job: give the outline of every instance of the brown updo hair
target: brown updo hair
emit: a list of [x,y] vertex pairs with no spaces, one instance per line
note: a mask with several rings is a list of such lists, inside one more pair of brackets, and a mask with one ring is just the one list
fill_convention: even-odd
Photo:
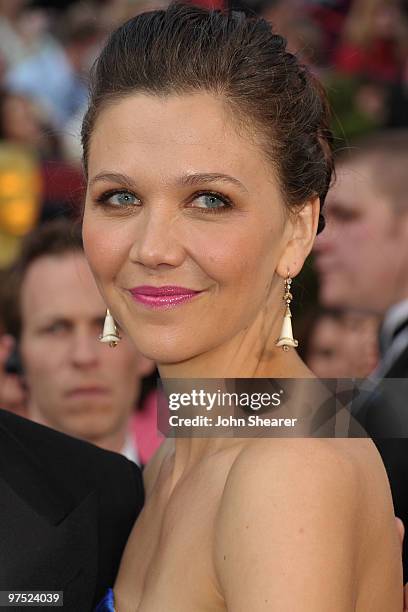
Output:
[[[161,96],[172,94],[178,95],[201,91],[221,96],[230,110],[232,119],[251,135],[261,141],[266,156],[274,165],[285,202],[291,208],[301,205],[309,198],[318,196],[322,207],[329,187],[333,170],[332,137],[329,126],[330,117],[328,103],[322,87],[310,71],[297,60],[296,56],[286,51],[286,41],[274,32],[266,20],[237,11],[210,10],[176,1],[166,9],[142,13],[126,22],[112,34],[91,72],[90,103],[82,125],[83,161],[86,174],[90,137],[97,118],[102,109],[129,94],[140,93]],[[318,232],[324,228],[324,218],[320,213]]]

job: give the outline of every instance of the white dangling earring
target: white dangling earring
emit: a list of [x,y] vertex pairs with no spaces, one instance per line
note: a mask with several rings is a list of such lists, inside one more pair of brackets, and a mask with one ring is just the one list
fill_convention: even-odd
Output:
[[114,319],[110,313],[109,309],[107,309],[102,335],[99,336],[99,341],[103,343],[109,343],[109,347],[115,347],[121,339],[116,326]]
[[282,346],[283,350],[288,351],[290,346],[294,348],[298,346],[298,341],[293,338],[293,334],[291,321],[291,317],[290,304],[293,297],[290,291],[291,287],[292,280],[288,274],[287,278],[285,279],[283,300],[284,300],[286,304],[286,308],[284,318],[280,335],[276,343],[276,346]]

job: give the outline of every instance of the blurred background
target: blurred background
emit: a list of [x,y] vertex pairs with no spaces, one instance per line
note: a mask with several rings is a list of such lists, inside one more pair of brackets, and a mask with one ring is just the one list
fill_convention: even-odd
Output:
[[[140,12],[165,6],[161,0],[39,1],[19,0],[0,0],[0,281],[0,334],[7,336],[4,347],[11,345],[5,310],[11,307],[6,295],[8,271],[19,255],[21,242],[33,229],[51,220],[66,217],[74,222],[78,217],[84,193],[79,132],[87,101],[87,78],[91,67],[109,33],[121,23]],[[332,126],[335,137],[335,150],[340,152],[351,146],[356,139],[385,130],[402,131],[408,127],[408,0],[233,0],[229,7],[260,15],[272,23],[276,32],[287,38],[289,50],[297,54],[325,85],[333,110]],[[319,297],[319,279],[312,255],[294,284],[293,325],[303,355],[316,373],[322,376],[367,376],[375,367],[379,359],[378,332],[383,312],[357,313],[346,308],[326,308]],[[221,8],[221,1],[203,0],[194,4]],[[23,396],[15,401],[16,410],[25,413]],[[0,393],[1,406],[10,408],[13,404]],[[155,414],[150,420],[155,425]]]
[[[87,74],[109,32],[125,20],[142,11],[163,6],[162,0],[102,0],[96,1],[0,0],[0,267],[6,267],[16,254],[20,238],[37,224],[60,215],[76,216],[83,196],[83,179],[81,170],[79,132],[87,100]],[[290,51],[295,52],[319,77],[325,85],[333,108],[333,127],[336,148],[340,149],[361,135],[385,128],[400,128],[408,125],[408,0],[232,0],[232,7],[261,15],[273,24],[276,31],[286,37]],[[201,0],[203,5],[219,6],[220,0]]]

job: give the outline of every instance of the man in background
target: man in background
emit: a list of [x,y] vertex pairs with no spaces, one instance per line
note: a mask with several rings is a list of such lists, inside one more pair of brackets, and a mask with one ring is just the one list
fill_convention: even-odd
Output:
[[[143,504],[144,496],[140,470],[134,463],[119,455],[101,449],[0,409],[0,591],[16,592],[27,591],[62,591],[64,612],[92,612],[108,586],[114,583],[125,544]],[[19,606],[9,605],[3,610],[24,610]]]
[[[339,158],[336,168],[337,179],[330,191],[324,209],[328,226],[316,241],[316,263],[320,281],[320,299],[325,306],[378,314],[384,318],[380,339],[383,359],[379,372],[383,377],[392,368],[406,374],[408,369],[408,354],[403,354],[408,345],[408,130],[381,133],[368,138]],[[394,343],[402,335],[405,340]]]
[[[17,354],[13,355],[21,362],[24,384],[27,390],[27,416],[44,425],[95,444],[105,449],[120,452],[137,463],[142,463],[129,422],[140,394],[142,377],[152,372],[153,364],[139,353],[125,336],[115,349],[97,341],[102,331],[106,308],[96,286],[83,252],[80,228],[65,220],[58,220],[39,227],[25,239],[21,253],[11,272],[9,288],[3,315],[8,333],[15,339]],[[152,427],[156,427],[155,418]]]
[[[320,278],[320,297],[323,305],[379,315],[383,318],[380,333],[380,361],[370,378],[377,384],[374,394],[370,394],[364,402],[357,402],[355,414],[377,445],[387,470],[392,490],[396,515],[408,525],[408,407],[406,403],[408,364],[408,132],[400,130],[373,135],[349,150],[337,162],[337,181],[330,191],[325,206],[327,227],[316,242],[316,263]],[[408,576],[408,545],[405,539],[404,552],[405,582]]]

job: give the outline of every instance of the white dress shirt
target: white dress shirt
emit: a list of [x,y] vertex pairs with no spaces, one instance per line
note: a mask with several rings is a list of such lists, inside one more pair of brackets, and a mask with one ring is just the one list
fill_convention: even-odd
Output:
[[126,437],[125,443],[122,449],[121,454],[141,467],[140,459],[136,445],[134,440],[132,436],[128,433]]
[[380,332],[380,342],[381,360],[377,367],[371,375],[376,378],[383,378],[408,345],[408,298],[392,306],[386,313]]

